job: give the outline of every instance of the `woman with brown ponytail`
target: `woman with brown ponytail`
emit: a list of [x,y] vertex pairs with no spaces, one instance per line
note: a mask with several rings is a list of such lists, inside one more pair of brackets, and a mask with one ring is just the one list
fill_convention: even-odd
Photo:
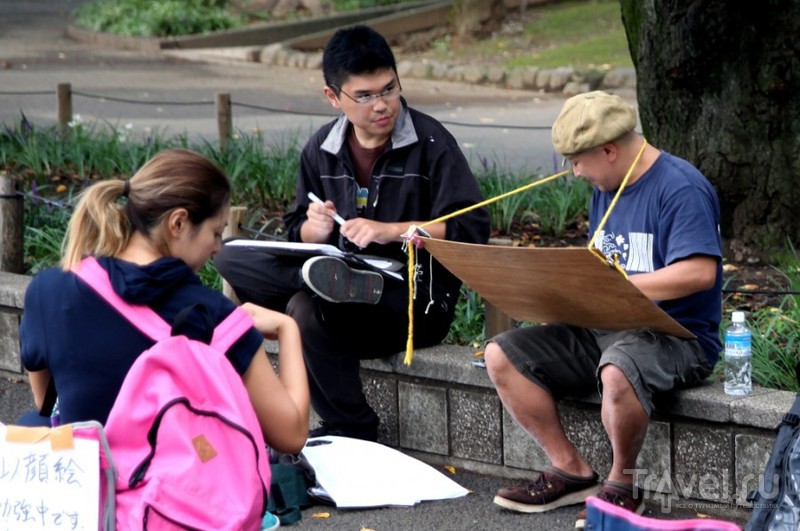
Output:
[[[94,256],[109,275],[114,291],[128,303],[148,306],[171,324],[180,311],[194,305],[204,308],[208,318],[192,313],[181,332],[191,337],[204,337],[209,323],[218,324],[233,311],[235,304],[220,293],[202,285],[196,273],[220,248],[222,233],[227,221],[232,186],[223,171],[207,158],[187,149],[169,149],[156,154],[129,180],[98,181],[83,193],[71,219],[63,246],[61,267],[44,270],[35,276],[27,289],[20,331],[22,364],[28,371],[36,405],[41,408],[51,377],[56,385],[60,422],[65,423],[89,420],[105,423],[126,374],[138,356],[154,344],[69,270],[87,256]],[[252,316],[255,326],[225,353],[237,372],[241,375],[269,446],[283,452],[296,453],[303,447],[307,436],[309,399],[299,331],[295,321],[284,314],[246,303],[243,308]],[[280,377],[272,368],[262,345],[265,336],[279,341]],[[21,417],[19,424],[47,423],[48,419],[33,413]]]

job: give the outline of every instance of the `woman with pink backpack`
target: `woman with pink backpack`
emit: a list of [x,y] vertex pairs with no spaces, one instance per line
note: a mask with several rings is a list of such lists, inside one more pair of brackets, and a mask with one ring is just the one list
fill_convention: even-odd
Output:
[[[43,415],[27,414],[18,424],[44,424],[50,419],[53,397],[58,396],[58,418],[64,424],[94,419],[105,425],[115,461],[130,437],[142,436],[142,445],[147,445],[150,471],[158,470],[158,438],[171,430],[181,435],[183,424],[163,429],[175,409],[186,410],[204,422],[213,417],[218,427],[201,427],[190,443],[199,463],[214,462],[224,445],[204,436],[233,421],[214,411],[214,403],[198,407],[196,401],[227,393],[242,395],[220,409],[244,419],[230,431],[245,433],[257,448],[256,459],[264,494],[269,487],[269,466],[263,443],[283,453],[299,453],[307,438],[309,407],[308,385],[298,327],[289,316],[250,304],[239,307],[220,293],[202,285],[196,272],[220,249],[222,233],[226,226],[232,187],[223,171],[204,156],[186,149],[169,149],[156,154],[129,180],[109,180],[96,183],[83,193],[72,217],[63,247],[62,267],[45,270],[34,276],[27,291],[20,331],[22,365],[28,370],[36,405]],[[154,414],[153,426],[140,435],[134,427],[141,418],[125,417],[167,380],[179,382],[182,377],[189,380],[176,386],[185,403],[176,398]],[[116,496],[147,484],[167,483],[163,476],[150,478],[140,469],[137,483],[121,467]],[[214,357],[214,347],[225,349],[207,380],[191,375],[212,369],[188,367],[198,358]],[[263,346],[264,338],[278,339],[279,375],[272,367]],[[176,364],[179,349],[188,353],[177,367],[140,369],[146,350],[162,365]],[[208,500],[198,500],[206,504],[207,528],[220,529]],[[228,390],[209,389],[230,376],[234,375]],[[260,529],[260,517],[243,522],[241,528]],[[137,369],[139,381],[123,386]],[[149,332],[147,321],[161,323]],[[117,510],[117,528],[125,527]],[[186,343],[173,347],[177,335]],[[155,513],[151,513],[148,529],[153,527]],[[175,489],[162,489],[161,497]]]

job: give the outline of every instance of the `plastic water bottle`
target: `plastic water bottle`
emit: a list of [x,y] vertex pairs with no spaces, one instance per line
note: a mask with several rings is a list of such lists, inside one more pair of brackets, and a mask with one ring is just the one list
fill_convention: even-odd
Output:
[[748,395],[752,389],[751,343],[752,339],[751,331],[746,325],[744,312],[738,311],[732,313],[732,323],[725,331],[724,372],[724,390],[727,395],[741,396]]

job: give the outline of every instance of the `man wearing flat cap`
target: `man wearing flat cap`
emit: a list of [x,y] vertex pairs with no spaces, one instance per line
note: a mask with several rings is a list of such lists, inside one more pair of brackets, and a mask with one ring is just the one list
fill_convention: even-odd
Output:
[[[616,95],[595,91],[568,98],[551,129],[554,148],[571,163],[575,176],[589,180],[594,187],[590,208],[590,227],[595,247],[608,258],[618,261],[633,284],[697,338],[689,339],[674,337],[646,329],[615,331],[582,328],[558,323],[514,329],[489,339],[485,351],[486,366],[504,407],[544,450],[552,465],[527,485],[500,489],[494,503],[511,510],[534,513],[583,502],[590,494],[640,514],[645,509],[641,490],[634,487],[636,460],[644,441],[655,395],[699,384],[709,375],[720,353],[719,328],[721,317],[721,243],[719,229],[720,210],[716,193],[706,178],[691,163],[649,145],[636,130],[636,109]],[[611,444],[613,460],[604,482],[566,436],[558,416],[557,401],[564,396],[585,394],[599,390],[601,394],[601,419]],[[584,528],[585,508],[576,521],[576,528]],[[598,227],[617,196],[616,202],[606,220]],[[624,306],[607,311],[626,312]]]

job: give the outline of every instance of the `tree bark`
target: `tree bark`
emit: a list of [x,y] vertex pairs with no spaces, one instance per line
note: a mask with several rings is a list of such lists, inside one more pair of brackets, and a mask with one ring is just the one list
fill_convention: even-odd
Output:
[[620,0],[622,17],[637,75],[637,94],[643,131],[650,142],[660,148],[691,161],[708,177],[717,190],[722,208],[721,231],[731,258],[736,261],[768,259],[769,253],[800,242],[800,216],[795,215],[800,201],[800,97],[800,3],[793,0],[764,0],[760,2],[725,2],[710,0]]
[[454,42],[451,44],[456,48],[462,45],[468,44],[480,38],[486,37],[499,28],[505,16],[505,5],[503,0],[453,0],[453,7]]

